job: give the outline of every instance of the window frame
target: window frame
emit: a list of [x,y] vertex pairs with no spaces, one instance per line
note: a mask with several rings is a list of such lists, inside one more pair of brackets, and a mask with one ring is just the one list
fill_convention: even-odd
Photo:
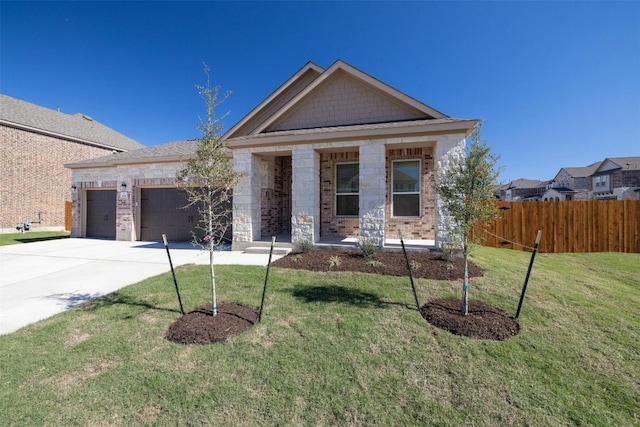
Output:
[[[391,165],[391,218],[422,218],[422,189],[423,185],[422,181],[423,173],[422,169],[423,169],[422,159],[418,158],[410,158],[406,159],[398,159],[392,160]],[[417,162],[418,170],[418,191],[402,191],[396,192],[394,188],[395,164],[401,162]],[[418,195],[418,215],[395,215],[395,195],[414,195]]]
[[[334,216],[342,218],[350,218],[359,217],[359,184],[360,162],[338,162],[334,164],[334,177],[335,181],[334,190]],[[338,185],[338,171],[339,167],[344,165],[357,165],[358,169],[358,192],[339,192]],[[354,214],[338,214],[338,198],[341,196],[357,196],[358,200],[358,212]]]
[[609,175],[604,174],[606,175],[599,175],[594,177],[593,180],[593,184],[594,192],[606,192],[610,191],[609,181]]

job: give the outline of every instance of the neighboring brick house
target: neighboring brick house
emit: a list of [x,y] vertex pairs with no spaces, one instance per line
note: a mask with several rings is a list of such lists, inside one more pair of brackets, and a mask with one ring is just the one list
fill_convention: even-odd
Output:
[[[580,200],[587,200],[591,198],[592,176],[602,162],[597,162],[585,167],[562,167],[551,182],[551,186],[549,192],[544,194],[542,198],[543,201],[557,201]],[[561,189],[564,191],[557,191]]]
[[[308,241],[314,243],[364,237],[380,247],[401,233],[405,239],[417,239],[440,243],[444,238],[445,219],[439,207],[433,186],[437,164],[444,170],[451,159],[464,156],[466,139],[478,124],[477,120],[451,118],[379,81],[342,61],[338,61],[326,70],[309,62],[235,125],[223,136],[232,155],[235,169],[243,175],[233,194],[233,249],[239,250],[278,235],[291,242]],[[168,144],[69,165],[79,192],[74,197],[74,224],[72,235],[85,237],[101,215],[88,214],[87,194],[94,193],[96,187],[111,189],[107,208],[118,218],[113,235],[118,240],[159,240],[159,230],[173,223],[183,223],[174,235],[181,236],[193,227],[193,216],[179,209],[183,199],[175,184],[175,171],[195,150],[194,141]],[[168,212],[163,218],[159,211]]]
[[607,158],[602,161],[591,176],[592,192],[594,198],[598,199],[609,200],[640,199],[640,157],[618,157],[614,158]]
[[2,175],[0,186],[0,228],[6,232],[15,232],[17,223],[37,221],[32,227],[52,229],[63,229],[65,224],[65,202],[71,200],[71,171],[63,166],[67,163],[143,147],[143,145],[105,126],[83,114],[66,114],[0,94],[0,168]]

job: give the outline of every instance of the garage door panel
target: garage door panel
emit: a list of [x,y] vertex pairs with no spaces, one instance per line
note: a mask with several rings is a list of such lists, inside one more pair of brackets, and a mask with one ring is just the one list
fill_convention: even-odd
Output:
[[86,236],[96,238],[111,238],[115,239],[116,235],[116,190],[88,190],[86,204],[87,209],[86,226]]
[[174,241],[189,241],[193,238],[191,233],[202,234],[197,228],[199,217],[197,206],[183,207],[187,205],[186,195],[183,190],[172,188],[151,188],[149,189],[141,189],[141,240],[152,241],[158,241],[162,239],[162,234],[166,234],[168,239]]

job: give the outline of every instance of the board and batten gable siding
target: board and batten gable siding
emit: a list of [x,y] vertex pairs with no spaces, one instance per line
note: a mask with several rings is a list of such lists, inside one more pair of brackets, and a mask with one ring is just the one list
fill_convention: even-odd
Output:
[[359,124],[414,120],[424,118],[424,114],[404,108],[386,96],[343,73],[337,73],[320,86],[289,116],[269,126],[268,131],[273,131]]

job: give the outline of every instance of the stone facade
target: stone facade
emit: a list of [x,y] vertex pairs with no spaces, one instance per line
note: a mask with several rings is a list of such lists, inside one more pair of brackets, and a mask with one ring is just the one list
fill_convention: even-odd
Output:
[[[453,165],[463,161],[465,154],[465,140],[448,139],[447,141],[443,141],[436,149],[436,162],[437,174],[447,170]],[[436,228],[436,234],[437,244],[439,247],[450,240],[447,235],[452,228],[451,218],[447,213],[440,201],[436,201],[436,213],[437,217]]]
[[[116,240],[132,241],[137,240],[140,233],[140,189],[145,188],[176,188],[175,174],[183,166],[178,162],[168,162],[164,163],[153,163],[126,165],[121,165],[110,167],[77,169],[73,170],[73,184],[77,188],[73,194],[71,237],[86,237],[86,202],[87,190],[96,189],[108,189],[117,191],[116,214]],[[122,187],[123,182],[126,187]]]
[[64,229],[65,221],[65,202],[71,201],[72,172],[64,167],[64,164],[111,154],[111,149],[102,148],[12,127],[0,125],[0,169],[2,174],[0,194],[0,226],[3,230],[15,232],[16,225],[21,222],[38,220],[40,212],[41,223],[31,224],[35,228]]
[[[589,200],[591,197],[591,176],[577,177],[572,176],[569,172],[564,169],[561,169],[554,179],[553,186],[571,189],[576,192],[572,196],[572,200]],[[564,200],[563,196],[557,194],[558,200]],[[555,201],[555,194],[553,199]],[[547,196],[549,199],[551,196]]]

